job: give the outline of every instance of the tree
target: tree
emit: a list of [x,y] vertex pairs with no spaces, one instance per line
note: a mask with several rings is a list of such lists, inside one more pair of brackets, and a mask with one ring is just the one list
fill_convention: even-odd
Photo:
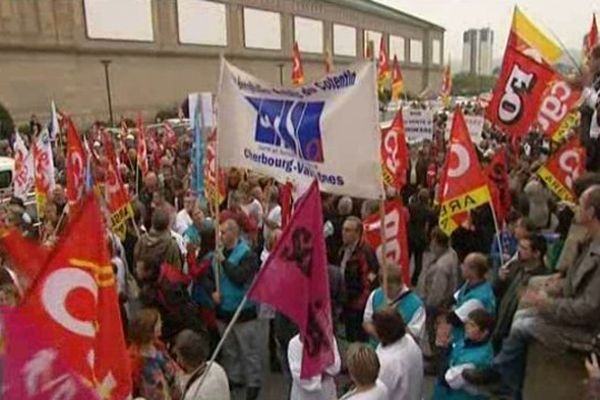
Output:
[[0,138],[4,139],[8,139],[13,134],[14,130],[14,123],[12,118],[10,114],[6,108],[0,103]]
[[453,86],[452,94],[460,96],[475,96],[493,89],[497,78],[494,76],[488,76],[460,73],[453,76]]

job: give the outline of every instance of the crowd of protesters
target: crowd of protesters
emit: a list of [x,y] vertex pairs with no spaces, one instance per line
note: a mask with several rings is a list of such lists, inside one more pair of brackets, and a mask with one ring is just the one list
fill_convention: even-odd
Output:
[[[549,350],[571,350],[590,357],[586,362],[590,377],[590,398],[600,398],[600,369],[596,355],[600,320],[600,176],[596,171],[600,165],[588,164],[588,171],[574,183],[577,204],[560,202],[534,172],[553,150],[550,144],[534,132],[517,145],[488,130],[476,148],[483,166],[502,148],[506,151],[509,169],[510,208],[496,230],[489,204],[474,209],[450,237],[438,227],[437,191],[444,155],[444,114],[437,114],[435,140],[412,146],[405,187],[397,196],[403,199],[412,272],[410,281],[404,281],[398,265],[383,264],[363,238],[363,218],[377,211],[377,203],[322,193],[323,213],[335,339],[333,345],[335,360],[323,374],[307,380],[300,377],[303,344],[295,325],[267,305],[244,302],[244,295],[281,236],[286,208],[284,186],[267,177],[235,169],[226,170],[223,203],[201,201],[190,186],[192,135],[188,132],[174,138],[160,130],[148,139],[150,170],[144,176],[138,168],[135,137],[125,130],[113,137],[119,160],[119,171],[132,196],[133,216],[128,222],[125,238],[108,233],[113,266],[116,274],[124,330],[129,347],[135,396],[151,400],[184,399],[264,399],[266,377],[272,370],[281,372],[286,389],[277,399],[416,400],[425,397],[425,375],[434,377],[433,399],[485,399],[497,394],[520,400],[527,376],[526,347],[534,340]],[[23,200],[14,197],[6,204],[6,223],[51,246],[59,235],[69,215],[65,186],[63,147],[55,148],[57,184],[48,199],[43,218],[36,225]],[[85,135],[95,155],[93,182],[102,186],[107,162],[99,135],[104,127],[98,123]],[[19,296],[14,273],[5,267],[0,278],[0,304],[15,305]],[[224,342],[216,363],[206,364],[237,310],[240,314]],[[583,111],[580,133],[588,150],[594,154],[598,139],[590,138]]]

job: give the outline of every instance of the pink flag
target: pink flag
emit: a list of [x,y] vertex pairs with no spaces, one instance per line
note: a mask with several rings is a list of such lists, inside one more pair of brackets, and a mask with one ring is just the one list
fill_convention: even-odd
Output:
[[34,320],[29,320],[25,314],[12,310],[2,309],[3,332],[5,341],[4,368],[2,379],[4,385],[2,399],[11,400],[33,400],[58,399],[86,400],[99,399],[98,394],[87,384],[83,381],[81,376],[68,368],[55,344],[46,337],[42,337],[42,332]]
[[303,379],[319,375],[334,362],[333,335],[328,278],[320,196],[316,179],[305,194],[299,201],[289,224],[265,264],[260,271],[253,286],[248,293],[248,298],[271,305],[297,324],[304,346],[301,375]]

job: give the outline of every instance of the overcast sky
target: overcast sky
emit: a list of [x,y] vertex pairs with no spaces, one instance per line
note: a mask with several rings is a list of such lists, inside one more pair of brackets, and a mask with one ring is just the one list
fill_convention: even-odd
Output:
[[490,27],[495,31],[494,59],[498,59],[502,56],[510,26],[513,8],[515,4],[519,6],[542,28],[549,33],[554,33],[570,49],[581,49],[583,36],[590,28],[593,12],[600,13],[600,0],[375,0],[379,2],[438,24],[446,28],[444,59],[450,53],[454,64],[462,58],[462,31],[472,28]]

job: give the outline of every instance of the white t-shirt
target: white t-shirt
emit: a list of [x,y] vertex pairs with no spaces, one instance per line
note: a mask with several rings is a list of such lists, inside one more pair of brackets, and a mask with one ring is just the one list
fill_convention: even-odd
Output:
[[340,400],[390,400],[389,393],[386,387],[383,383],[378,380],[373,388],[367,391],[363,392],[356,392],[356,390],[352,390],[344,395]]
[[418,345],[411,335],[406,334],[403,338],[392,344],[384,347],[380,344],[376,350],[381,366],[378,378],[387,388],[391,399],[406,400],[421,400],[423,391],[423,385],[424,375],[422,353]]
[[[282,219],[281,206],[277,205],[271,209],[268,213],[265,219],[274,223],[276,223],[280,228],[282,224]],[[265,239],[265,241],[272,230],[272,229],[268,227],[266,223],[265,222],[263,229],[263,235]]]
[[175,231],[181,235],[192,225],[193,221],[186,209],[183,209],[177,213],[173,229]]
[[[228,379],[224,370],[217,362],[213,362],[204,381],[200,389],[197,389],[202,379],[202,375],[195,380],[185,394],[184,400],[230,400],[230,395]],[[184,389],[189,377],[183,380],[184,384],[182,389]]]
[[257,223],[258,228],[261,228],[263,225],[263,215],[264,213],[262,204],[255,198],[251,203],[242,205],[241,207],[245,214],[249,216],[254,218]]
[[325,374],[308,379],[300,379],[302,362],[303,345],[298,334],[290,340],[288,347],[288,359],[292,380],[292,384],[290,400],[329,400],[337,398],[336,387],[333,377],[339,373],[341,368],[341,360],[335,337],[333,341],[334,355],[334,363],[326,369]]

